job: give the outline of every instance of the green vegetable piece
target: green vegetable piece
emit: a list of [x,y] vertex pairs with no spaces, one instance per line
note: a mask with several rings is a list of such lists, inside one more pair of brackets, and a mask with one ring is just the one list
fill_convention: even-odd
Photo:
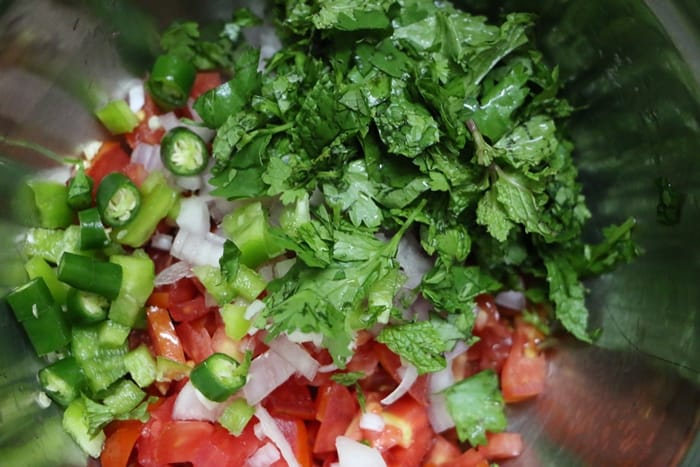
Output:
[[226,335],[235,341],[238,341],[244,337],[250,328],[251,323],[245,317],[245,312],[249,304],[247,301],[239,299],[232,303],[227,303],[221,306],[219,310],[220,313],[224,322]]
[[165,382],[177,381],[190,375],[192,368],[185,364],[160,356],[156,356],[156,381]]
[[143,309],[146,302],[153,290],[155,275],[155,267],[153,261],[141,250],[137,250],[131,256],[123,255],[114,255],[110,257],[110,262],[120,266],[123,271],[123,278],[118,296],[112,301],[109,311],[110,320],[128,327],[134,327],[144,315]]
[[69,290],[69,286],[59,281],[57,275],[55,268],[51,267],[46,260],[39,256],[34,256],[29,258],[25,264],[25,269],[30,279],[41,277],[48,287],[52,295],[58,304],[61,305],[65,304],[67,296]]
[[157,372],[155,359],[151,354],[146,345],[143,344],[127,353],[124,357],[124,364],[126,369],[138,386],[144,388],[149,386],[155,381]]
[[261,203],[257,201],[238,208],[222,218],[221,226],[226,235],[232,240],[241,251],[240,262],[249,267],[255,268],[272,257],[280,253],[274,244],[268,233],[268,224],[267,217]]
[[460,441],[468,440],[472,446],[483,445],[487,443],[486,432],[496,433],[502,431],[506,428],[507,422],[504,411],[505,404],[499,388],[498,377],[493,370],[485,370],[458,382],[448,388],[444,392],[448,410],[455,423]]
[[100,325],[98,336],[99,345],[106,348],[116,348],[122,346],[126,341],[131,330],[130,326],[125,326],[110,320],[105,320]]
[[172,173],[179,176],[189,176],[196,175],[204,171],[207,166],[209,159],[209,152],[205,142],[200,136],[191,130],[185,127],[177,127],[168,131],[164,136],[160,145],[160,153],[161,159],[165,167]]
[[240,264],[236,276],[232,282],[231,285],[235,293],[247,300],[251,301],[257,298],[266,288],[267,284],[263,278],[254,270],[242,264]]
[[80,252],[80,228],[74,224],[64,230],[60,230],[39,228],[32,228],[28,230],[24,240],[23,253],[29,257],[38,256],[51,263],[57,264],[64,252],[70,252],[75,253]]
[[104,296],[94,293],[81,290],[74,288],[70,288],[67,295],[66,306],[67,315],[72,322],[82,324],[89,324],[103,321],[107,318],[110,302]]
[[66,252],[62,256],[58,266],[58,279],[76,288],[101,295],[110,300],[117,298],[121,287],[123,274],[121,265],[87,256]]
[[75,358],[70,356],[55,362],[39,371],[38,375],[40,384],[43,391],[47,393],[51,398],[59,404],[65,407],[78,397],[79,397],[85,385],[85,377]]
[[222,402],[238,390],[245,384],[250,359],[250,355],[242,364],[224,353],[214,353],[195,367],[190,374],[190,379],[195,388],[201,392],[208,399],[217,402]]
[[159,56],[156,60],[151,71],[146,87],[151,96],[157,104],[165,110],[169,110],[174,108],[183,106],[186,102],[195,79],[196,71],[195,67],[189,62],[174,55],[165,54]]
[[86,250],[101,249],[107,247],[110,242],[109,238],[102,222],[98,208],[93,207],[79,211],[78,216],[80,227],[80,240],[79,245],[81,250]]
[[109,407],[115,416],[125,415],[137,407],[146,397],[146,393],[130,380],[123,379],[119,381],[108,390],[108,394],[104,397],[103,402],[105,406]]
[[127,176],[119,172],[113,172],[103,178],[98,187],[96,195],[96,204],[104,223],[112,227],[120,227],[126,225],[135,218],[141,206],[141,194],[139,190]]
[[251,406],[243,398],[239,398],[233,400],[226,408],[219,417],[218,422],[232,434],[235,436],[239,436],[253,416],[255,412],[255,408]]
[[69,404],[63,414],[62,425],[64,429],[85,453],[94,458],[99,458],[106,437],[104,432],[91,433],[87,417],[87,409],[85,401],[82,397],[78,397]]
[[44,228],[53,229],[64,228],[70,225],[73,220],[73,212],[67,201],[68,195],[68,188],[65,184],[49,180],[34,179],[27,182],[34,194],[34,200],[39,216],[39,226]]
[[94,183],[92,177],[88,176],[81,163],[73,176],[70,180],[68,185],[67,202],[72,209],[78,211],[86,209],[91,206],[93,201],[92,194]]
[[40,356],[63,349],[70,341],[70,332],[60,307],[56,302],[46,284],[42,278],[37,277],[10,292],[6,298],[17,319],[22,325],[38,356]]
[[127,103],[123,100],[116,100],[107,103],[106,105],[96,111],[95,114],[100,121],[111,133],[116,135],[131,132],[139,123],[139,119],[129,107]]

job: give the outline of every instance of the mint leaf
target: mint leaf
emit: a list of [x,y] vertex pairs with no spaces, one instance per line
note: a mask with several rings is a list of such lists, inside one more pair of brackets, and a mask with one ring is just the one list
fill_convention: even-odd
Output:
[[332,374],[330,378],[335,382],[345,386],[352,386],[356,384],[360,380],[366,376],[363,372],[359,372],[348,372],[336,373]]
[[227,282],[231,282],[236,278],[239,269],[241,252],[237,245],[232,241],[227,239],[224,244],[223,253],[222,257],[219,260],[219,264],[224,278]]

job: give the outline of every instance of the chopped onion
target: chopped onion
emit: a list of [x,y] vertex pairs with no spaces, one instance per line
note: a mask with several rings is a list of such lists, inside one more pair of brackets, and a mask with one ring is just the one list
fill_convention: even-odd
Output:
[[280,335],[268,344],[272,350],[277,353],[294,367],[296,371],[310,381],[314,379],[320,365],[302,346],[291,341],[284,335]]
[[291,341],[296,343],[300,343],[309,342],[314,344],[318,348],[322,347],[323,338],[323,334],[318,332],[303,332],[297,329],[287,334],[287,338]]
[[177,396],[173,407],[172,416],[174,420],[199,420],[216,421],[223,411],[226,406],[222,403],[218,403],[210,401],[195,388],[189,380],[182,388]]
[[386,467],[386,463],[378,450],[345,436],[337,436],[335,443],[339,460],[338,467],[355,467],[359,466],[366,467]]
[[207,143],[211,141],[215,135],[215,131],[209,128],[197,125],[188,124],[181,120],[172,112],[168,112],[159,116],[160,125],[167,131],[177,127],[184,127],[197,134]]
[[180,279],[186,277],[190,277],[194,274],[191,269],[191,265],[185,261],[179,261],[163,269],[155,278],[154,283],[155,287],[159,286],[171,284],[176,282]]
[[183,126],[179,119],[174,112],[168,112],[158,116],[160,126],[161,126],[167,131],[180,126]]
[[177,186],[183,190],[188,191],[196,191],[201,189],[203,185],[202,178],[198,175],[193,175],[191,176],[174,176],[174,181]]
[[244,313],[244,318],[249,321],[250,321],[265,309],[265,303],[260,300],[256,299],[248,305]]
[[145,95],[143,83],[139,82],[128,89],[127,100],[131,111],[135,113],[142,109],[145,103]]
[[171,249],[173,241],[173,236],[168,234],[157,233],[152,236],[150,243],[152,247],[164,251],[168,251]]
[[210,231],[210,219],[209,210],[206,202],[198,196],[184,197],[180,202],[180,206],[176,222],[180,229],[186,229],[193,233],[204,236]]
[[429,392],[432,394],[440,392],[455,383],[454,377],[450,363],[450,361],[447,362],[447,367],[443,369],[433,373],[429,374]]
[[276,278],[280,278],[287,274],[287,273],[293,267],[296,262],[296,258],[291,258],[278,261],[274,264],[274,275]]
[[92,161],[99,151],[103,143],[100,141],[93,140],[83,144],[79,146],[76,152],[82,152],[87,162]]
[[434,262],[430,257],[426,255],[415,235],[409,232],[404,235],[400,241],[399,244],[396,258],[407,277],[406,283],[404,285],[406,288],[413,289],[420,285],[423,277],[433,266]]
[[275,389],[294,374],[295,369],[289,362],[274,351],[268,350],[251,361],[246,384],[242,390],[243,396],[250,405],[255,405],[261,401]]
[[436,433],[441,433],[455,426],[455,423],[448,411],[445,398],[443,394],[432,394],[430,396],[428,408],[428,415],[431,426]]
[[263,432],[276,446],[279,450],[282,456],[287,463],[289,467],[299,467],[299,464],[293,451],[292,447],[272,417],[265,408],[258,404],[255,409],[255,415],[260,422],[261,428]]
[[248,467],[268,467],[276,462],[280,459],[280,455],[279,451],[274,444],[268,442],[253,453],[247,460],[245,466]]
[[498,293],[495,297],[495,301],[497,305],[514,310],[523,310],[526,306],[526,297],[522,291],[512,290],[504,291]]
[[389,405],[400,399],[403,395],[407,393],[418,377],[418,371],[416,367],[409,363],[407,363],[399,367],[397,371],[402,378],[398,386],[389,394],[383,398],[380,402],[385,405]]
[[160,145],[153,145],[145,143],[138,143],[132,152],[132,162],[141,164],[149,172],[156,170],[163,170],[164,168],[160,154]]
[[339,369],[335,363],[330,363],[330,364],[319,366],[318,370],[316,371],[319,373],[327,373],[332,372]]
[[464,340],[459,340],[455,345],[450,351],[445,353],[445,357],[448,361],[452,361],[458,356],[465,352],[469,348],[467,344]]
[[257,270],[258,274],[267,282],[271,281],[275,278],[274,273],[274,268],[272,264],[267,263],[260,266]]
[[41,409],[45,409],[51,406],[52,401],[48,395],[44,392],[42,391],[38,391],[35,396],[35,400],[37,404]]
[[384,418],[380,415],[376,413],[370,412],[364,412],[361,417],[359,424],[360,428],[367,430],[378,432],[383,431],[385,427],[385,423]]
[[207,265],[219,267],[219,260],[223,254],[223,244],[213,240],[208,234],[204,236],[194,233],[186,229],[180,229],[175,237],[171,250],[171,254],[176,258],[186,261],[193,265]]

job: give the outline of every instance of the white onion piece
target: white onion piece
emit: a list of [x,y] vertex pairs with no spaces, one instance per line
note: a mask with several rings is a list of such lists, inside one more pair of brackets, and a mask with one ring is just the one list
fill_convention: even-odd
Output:
[[244,318],[249,321],[256,317],[257,315],[265,309],[265,303],[260,300],[256,299],[248,305],[244,313]]
[[48,169],[42,170],[38,176],[38,178],[64,184],[68,182],[72,175],[72,170],[71,166],[67,165],[62,165],[54,167]]
[[294,454],[292,447],[272,417],[265,408],[258,404],[255,409],[255,415],[260,422],[262,431],[276,446],[279,450],[282,456],[287,463],[289,467],[299,467],[299,464]]
[[389,394],[383,398],[380,402],[385,405],[389,405],[400,399],[403,395],[407,393],[418,377],[418,371],[416,367],[409,363],[407,363],[399,367],[397,371],[402,378],[398,386]]
[[319,366],[317,373],[327,373],[332,372],[338,369],[337,365],[334,363],[330,363],[330,364]]
[[335,443],[339,460],[338,467],[386,467],[386,463],[378,450],[345,436],[337,436]]
[[280,335],[268,344],[272,350],[277,353],[291,364],[295,368],[296,372],[300,374],[310,381],[314,379],[320,365],[302,346],[290,341],[285,335]]
[[153,145],[145,143],[138,143],[132,152],[131,161],[135,163],[140,163],[149,172],[156,170],[163,170],[164,168],[160,154],[160,145]]
[[[174,420],[199,420],[216,421],[223,411],[225,407],[223,403],[217,403],[206,399],[194,386],[189,380],[182,388],[178,394],[173,407],[172,416]],[[205,404],[203,400],[207,401]]]
[[267,263],[260,266],[257,270],[258,274],[267,282],[271,281],[275,278],[274,273],[274,268],[272,264]]
[[454,376],[451,368],[450,361],[447,362],[447,367],[443,369],[433,373],[429,374],[429,392],[432,394],[440,392],[455,383]]
[[383,431],[385,427],[385,423],[384,418],[380,415],[376,413],[370,412],[366,412],[362,414],[359,423],[359,427],[362,429],[378,432]]
[[495,297],[495,301],[497,305],[508,308],[514,310],[523,310],[526,306],[526,297],[522,291],[512,290],[504,291],[498,293]]
[[184,127],[197,134],[207,143],[211,141],[215,135],[215,131],[209,128],[197,125],[188,124],[179,119],[172,111],[159,116],[160,125],[167,131],[177,127]]
[[164,269],[155,277],[154,284],[156,287],[158,286],[171,284],[176,282],[181,278],[194,276],[191,269],[191,265],[185,261],[180,261],[171,265]]
[[177,127],[182,126],[182,124],[179,119],[174,112],[168,112],[158,116],[160,126],[161,126],[167,131]]
[[397,260],[407,277],[407,281],[404,285],[406,288],[413,289],[420,285],[423,277],[433,266],[434,262],[430,257],[426,255],[417,238],[410,232],[403,236],[399,243],[397,254]]
[[429,421],[433,429],[436,433],[441,433],[455,426],[455,423],[448,411],[445,398],[443,394],[432,394],[429,399],[428,412]]
[[143,83],[138,83],[129,88],[127,95],[127,100],[131,111],[135,113],[142,109],[145,103],[145,95]]
[[291,341],[296,343],[300,343],[309,342],[314,344],[318,348],[322,347],[322,343],[324,337],[322,333],[304,332],[297,329],[287,334],[287,338]]
[[215,234],[211,232],[207,232],[205,235],[206,240],[222,246],[226,243],[226,238],[220,235]]
[[198,196],[193,196],[184,198],[180,201],[180,206],[176,222],[180,229],[186,229],[195,234],[205,236],[210,230],[210,219],[209,210],[206,202]]
[[174,181],[176,185],[186,191],[195,191],[200,190],[203,185],[202,178],[198,175],[194,175],[190,176],[174,176]]
[[215,130],[203,126],[187,124],[182,123],[182,126],[184,126],[201,137],[204,142],[207,143],[211,142],[216,134]]
[[245,466],[248,467],[268,467],[276,462],[280,459],[280,455],[279,451],[274,444],[268,442],[253,453],[247,460]]
[[266,437],[262,430],[262,426],[260,423],[256,423],[253,427],[253,430],[254,434],[258,440],[262,440]]
[[193,233],[186,229],[180,229],[175,237],[171,251],[172,256],[181,260],[186,261],[193,265],[207,265],[219,267],[219,260],[223,254],[223,244],[214,241],[208,235],[204,236]]
[[192,120],[196,122],[203,122],[203,120],[194,107],[195,99],[191,98],[188,98],[187,105],[188,110],[191,116],[192,116]]
[[154,248],[164,251],[168,251],[171,249],[173,241],[173,236],[168,234],[156,233],[151,238],[150,244]]
[[294,374],[295,369],[290,363],[275,352],[269,350],[252,360],[248,373],[247,381],[242,390],[243,396],[250,405],[254,405],[260,402],[276,388],[283,383]]
[[463,340],[459,340],[455,345],[451,351],[445,353],[445,358],[449,361],[451,361],[469,349],[467,343]]
[[274,277],[278,278],[282,277],[287,274],[292,267],[293,267],[296,262],[296,258],[289,258],[291,259],[286,259],[278,261],[274,265]]

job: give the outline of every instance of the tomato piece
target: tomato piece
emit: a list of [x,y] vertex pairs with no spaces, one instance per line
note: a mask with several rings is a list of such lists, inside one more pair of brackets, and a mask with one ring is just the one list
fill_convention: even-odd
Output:
[[138,163],[129,162],[125,167],[120,170],[125,175],[139,188],[148,175],[148,172],[142,164]]
[[94,183],[92,193],[94,198],[98,187],[103,178],[110,173],[115,172],[121,172],[130,162],[130,156],[124,151],[119,143],[115,141],[107,141],[102,144],[98,152],[90,164],[85,170],[86,174],[93,178]]
[[170,303],[169,311],[172,319],[178,322],[182,322],[195,320],[204,316],[209,312],[209,310],[206,305],[206,301],[204,295],[199,295],[189,300],[181,302]]
[[335,451],[335,439],[344,433],[352,421],[359,407],[357,400],[346,387],[332,381],[320,387],[317,398],[317,404],[316,419],[321,422],[313,447],[313,454],[326,453]]
[[128,463],[135,444],[141,433],[142,428],[144,424],[137,420],[127,420],[119,423],[114,431],[110,433],[105,442],[100,458],[101,467],[126,467]]
[[162,308],[152,306],[147,308],[146,314],[148,331],[154,348],[157,355],[171,359],[185,364],[184,352],[179,338],[175,331],[173,323],[167,310]]
[[302,467],[311,467],[312,463],[311,449],[307,432],[306,426],[303,420],[293,418],[282,417],[275,418],[275,422],[278,427],[292,447],[295,456]]
[[225,331],[225,327],[223,324],[219,324],[212,336],[212,349],[217,352],[226,354],[239,361],[240,361],[244,358],[243,341],[235,341],[228,336]]
[[290,378],[267,396],[263,403],[265,407],[273,416],[280,417],[286,416],[306,420],[314,420],[316,416],[316,408],[312,399],[310,391],[307,385],[301,382],[296,378]]
[[348,363],[346,368],[348,372],[360,372],[367,376],[372,375],[376,370],[379,361],[377,353],[375,351],[371,341],[358,346],[351,359]]
[[428,453],[425,460],[424,467],[436,467],[447,464],[457,458],[462,454],[461,451],[457,445],[449,441],[444,437],[440,435],[435,435]]
[[152,145],[159,144],[165,132],[164,128],[160,127],[153,128],[149,125],[149,121],[152,116],[162,113],[148,93],[146,93],[144,106],[142,110],[144,117],[136,128],[131,132],[126,134],[125,138],[129,146],[133,149],[138,143],[154,144]]
[[[379,363],[388,373],[398,384],[402,379],[398,371],[401,366],[401,361],[399,356],[389,349],[386,345],[374,341],[373,349],[378,358]],[[419,376],[411,387],[408,392],[413,398],[423,406],[427,406],[429,402],[428,387],[428,381],[427,374]]]
[[212,466],[221,467],[239,467],[245,464],[246,461],[263,443],[255,436],[252,423],[249,423],[239,436],[234,436],[224,428],[217,424],[213,424],[213,431],[208,440],[201,445],[192,456],[191,461],[193,467],[208,467]]
[[185,355],[196,363],[203,361],[213,353],[212,340],[205,326],[204,320],[199,320],[179,323],[176,327],[176,332],[182,344]]
[[412,397],[405,396],[398,401],[384,409],[383,417],[387,425],[398,427],[402,435],[397,445],[386,452],[384,456],[389,466],[419,466],[432,446],[433,431],[430,425],[426,407],[422,405]]
[[476,298],[478,312],[474,327],[474,335],[479,336],[479,341],[470,347],[467,353],[468,360],[475,363],[474,368],[463,376],[468,376],[472,373],[488,369],[493,369],[499,374],[510,352],[512,345],[513,332],[507,324],[501,317],[499,310],[493,298],[489,295],[481,295]]
[[457,458],[444,465],[444,467],[490,467],[488,462],[476,449],[472,448],[462,454]]
[[222,78],[220,73],[216,71],[201,71],[196,74],[195,79],[190,92],[190,97],[195,99],[204,93],[222,84]]
[[510,403],[525,400],[536,396],[544,390],[547,371],[547,364],[545,356],[539,350],[537,346],[542,337],[535,327],[516,319],[516,328],[513,340],[513,346],[504,364],[501,374],[501,388],[505,401]]
[[188,277],[183,277],[167,287],[169,294],[169,299],[171,303],[179,303],[191,300],[197,296],[201,295],[192,279]]
[[204,421],[171,421],[165,424],[157,442],[157,460],[164,464],[190,462],[194,457],[197,450],[203,445],[208,445],[211,437],[214,431],[214,427],[211,423]]
[[169,292],[165,291],[154,291],[148,299],[146,303],[150,306],[154,306],[162,308],[169,308],[170,304],[170,296]]
[[489,461],[510,459],[518,456],[522,453],[523,447],[523,441],[520,433],[503,432],[499,433],[488,433],[487,436],[488,441],[486,445],[477,447],[478,452]]

